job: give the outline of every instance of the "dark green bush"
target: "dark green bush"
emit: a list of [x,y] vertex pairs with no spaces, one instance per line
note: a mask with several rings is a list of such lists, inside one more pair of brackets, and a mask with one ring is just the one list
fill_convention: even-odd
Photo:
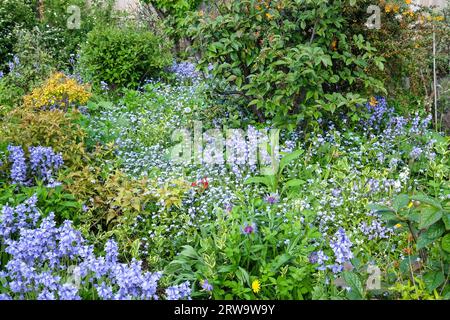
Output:
[[217,4],[218,9],[208,13],[199,13],[197,21],[193,25],[191,33],[195,40],[194,46],[203,57],[202,62],[205,67],[212,64],[214,77],[227,83],[229,92],[238,94],[246,99],[247,105],[260,120],[273,119],[278,123],[285,125],[290,121],[295,126],[299,121],[315,119],[329,115],[337,111],[356,111],[355,106],[364,94],[383,91],[382,83],[366,72],[372,65],[383,69],[383,59],[377,56],[376,50],[359,34],[347,34],[350,20],[343,9],[353,5],[355,1],[334,1],[330,3],[324,0],[306,1],[291,0],[277,1],[268,1],[244,0]]
[[113,90],[120,87],[136,87],[145,79],[159,76],[165,67],[169,65],[172,61],[172,56],[168,44],[159,37],[150,32],[132,27],[106,27],[93,29],[88,35],[88,41],[82,46],[80,61],[86,72],[86,76],[97,86],[104,80]]

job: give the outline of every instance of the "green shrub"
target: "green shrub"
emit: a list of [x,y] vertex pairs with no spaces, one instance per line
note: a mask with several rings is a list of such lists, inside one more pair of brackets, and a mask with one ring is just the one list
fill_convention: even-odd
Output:
[[361,101],[357,93],[384,91],[381,83],[369,75],[365,70],[373,65],[383,69],[383,59],[376,55],[376,50],[360,34],[346,35],[349,20],[342,8],[350,6],[349,1],[336,1],[331,4],[326,1],[256,1],[244,0],[219,5],[219,13],[199,14],[197,23],[191,29],[195,47],[203,56],[202,63],[205,67],[213,64],[213,77],[227,81],[229,88],[225,89],[246,98],[247,104],[260,121],[270,118],[275,118],[276,122],[284,124],[293,117],[295,121],[318,118],[344,107],[354,109],[356,102]]
[[34,10],[36,4],[36,0],[2,0],[0,7],[0,72],[2,69],[3,65],[11,59],[10,52],[12,51],[13,47],[17,41],[17,34],[13,33],[14,29],[18,28],[30,29],[36,25],[36,16]]
[[[189,13],[194,12],[199,8],[202,3],[209,2],[202,0],[141,0],[143,9],[140,14],[147,20],[155,20],[153,13],[149,6],[154,8],[157,14],[156,20],[157,18],[161,22],[167,35],[174,41],[177,54],[183,55],[182,44],[183,46],[182,40],[186,38],[189,25],[189,21],[188,17]],[[148,12],[152,12],[153,17],[149,17]]]
[[[39,26],[43,32],[43,41],[48,51],[50,52],[59,68],[66,68],[71,62],[71,55],[75,55],[81,44],[85,42],[88,34],[96,25],[110,23],[114,20],[113,8],[114,0],[95,0],[89,1],[89,6],[85,0],[46,0],[44,6],[44,11]],[[76,25],[77,13],[71,10],[71,6],[75,6],[79,8],[79,14],[80,22],[79,26]],[[70,26],[71,22],[75,25]]]
[[87,43],[83,46],[81,54],[81,64],[85,67],[87,75],[95,85],[99,85],[101,81],[106,82],[113,89],[120,87],[135,87],[145,79],[159,76],[165,67],[169,65],[172,61],[170,49],[162,39],[149,32],[131,27],[118,28],[116,27],[106,27],[102,28],[97,28],[88,34],[88,38]]
[[51,55],[47,52],[42,43],[42,33],[38,28],[30,30],[22,29],[16,29],[12,31],[15,41],[15,43],[12,51],[14,55],[10,57],[10,62],[9,71],[4,77],[0,79],[0,104],[10,109],[19,103],[22,95],[26,94],[48,77],[54,69],[54,65]]

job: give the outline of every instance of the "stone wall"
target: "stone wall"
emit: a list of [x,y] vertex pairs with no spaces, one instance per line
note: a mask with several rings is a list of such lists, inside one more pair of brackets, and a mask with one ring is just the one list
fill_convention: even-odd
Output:
[[124,11],[134,11],[137,7],[138,6],[140,1],[138,0],[117,0],[116,3],[115,7],[117,10]]

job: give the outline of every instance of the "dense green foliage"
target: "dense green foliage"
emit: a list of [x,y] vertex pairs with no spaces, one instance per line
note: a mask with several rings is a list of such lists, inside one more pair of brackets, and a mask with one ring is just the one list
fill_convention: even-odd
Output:
[[88,34],[88,38],[81,51],[81,62],[84,67],[88,78],[92,80],[94,84],[99,85],[102,80],[113,88],[124,87],[124,86],[135,87],[144,80],[153,77],[158,77],[166,66],[172,63],[169,44],[163,42],[161,38],[148,31],[141,31],[128,27],[121,28],[113,27],[102,27],[94,30]]
[[383,59],[376,55],[376,50],[360,34],[346,34],[350,24],[350,17],[345,15],[345,7],[349,5],[346,1],[335,1],[331,5],[326,1],[238,1],[223,4],[218,9],[218,13],[212,13],[208,16],[200,15],[198,24],[192,31],[196,46],[202,54],[202,63],[207,66],[212,63],[214,76],[228,83],[230,89],[244,96],[260,120],[275,118],[277,124],[287,124],[288,116],[294,117],[294,123],[304,119],[310,120],[331,114],[340,109],[355,111],[353,106],[360,101],[357,92],[382,92],[382,84],[365,71],[373,65],[383,68]]
[[[48,0],[39,8],[32,2],[4,0],[0,12],[1,35],[0,114],[0,299],[325,299],[416,299],[450,299],[450,138],[441,129],[432,107],[430,43],[433,29],[437,40],[437,77],[448,75],[448,50],[444,43],[449,26],[441,12],[433,13],[422,23],[418,22],[428,10],[411,11],[408,1],[381,2],[382,24],[380,29],[366,29],[368,1],[281,0],[277,1],[149,1],[136,19],[111,11],[111,7],[96,0],[90,8],[80,1]],[[81,8],[81,29],[68,28],[69,3]],[[445,111],[445,80],[439,83],[439,116]],[[157,24],[147,13],[157,12]],[[267,172],[267,157],[273,170]],[[16,13],[9,7],[17,4]]]

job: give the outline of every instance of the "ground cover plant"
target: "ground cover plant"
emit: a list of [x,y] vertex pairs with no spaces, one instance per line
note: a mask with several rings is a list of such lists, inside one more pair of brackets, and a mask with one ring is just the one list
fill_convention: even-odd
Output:
[[[230,1],[142,1],[142,7],[133,14],[117,13],[109,5],[84,7],[77,1],[50,1],[40,5],[32,1],[5,0],[0,7],[0,38],[0,300],[42,299],[63,300],[304,299],[450,300],[450,140],[444,119],[449,106],[445,93],[449,53],[444,30],[448,30],[448,9],[433,10],[403,1],[377,2],[381,20],[380,29],[367,25],[369,1],[254,0]],[[67,28],[68,6],[80,7],[80,29]],[[433,37],[437,51],[433,68],[432,49]],[[439,86],[433,88],[433,69]],[[18,3],[15,13],[9,8]]]

